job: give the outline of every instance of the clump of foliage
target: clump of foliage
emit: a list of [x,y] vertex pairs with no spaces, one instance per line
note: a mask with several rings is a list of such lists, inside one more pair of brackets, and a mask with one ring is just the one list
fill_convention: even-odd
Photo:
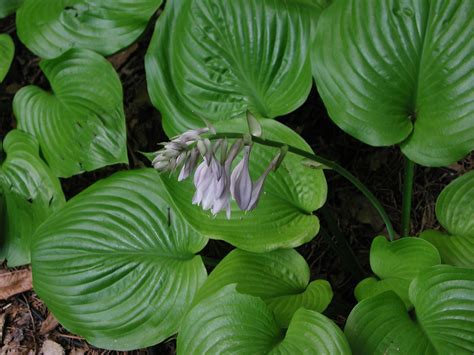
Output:
[[[8,0],[0,5],[0,19],[15,11],[19,40],[41,59],[40,66],[50,84],[51,91],[28,85],[17,92],[12,104],[18,128],[8,133],[0,146],[0,232],[3,238],[1,255],[11,267],[31,263],[35,291],[65,328],[99,347],[118,350],[136,349],[157,344],[176,334],[178,354],[251,353],[379,354],[474,353],[474,172],[469,172],[449,184],[437,199],[436,216],[445,231],[427,230],[418,236],[408,236],[414,164],[432,167],[447,166],[474,150],[474,122],[472,32],[474,25],[474,3],[464,0],[382,1],[336,0],[169,0],[157,20],[145,61],[149,97],[161,114],[163,128],[170,139],[155,152],[143,153],[150,161],[150,168],[121,171],[99,181],[66,202],[59,180],[110,165],[128,163],[122,84],[112,65],[104,57],[130,46],[154,19],[162,0],[64,1]],[[368,198],[385,223],[387,235],[374,238],[370,252],[370,269],[354,290],[357,302],[342,331],[324,312],[333,300],[332,286],[325,280],[311,280],[309,266],[295,249],[319,236],[318,210],[325,204],[328,187],[324,173],[330,169],[346,178]],[[314,81],[332,120],[347,133],[372,146],[398,145],[406,158],[401,231],[399,239],[383,206],[363,183],[336,162],[321,157],[295,132],[275,119],[297,109],[307,98]],[[235,247],[208,275],[201,253],[210,240],[222,240]],[[0,83],[7,73],[14,54],[14,43],[8,35],[0,35]]]

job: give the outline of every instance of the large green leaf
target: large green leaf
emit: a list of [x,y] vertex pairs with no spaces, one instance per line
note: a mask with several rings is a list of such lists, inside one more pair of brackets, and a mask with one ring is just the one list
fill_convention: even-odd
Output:
[[411,306],[408,295],[408,291],[410,283],[418,274],[421,270],[441,263],[440,256],[437,250],[430,243],[418,238],[403,238],[390,243],[384,236],[379,236],[374,239],[371,246],[370,255],[370,265],[376,277],[370,277],[363,280],[358,284],[355,290],[355,295],[358,301],[391,290],[397,293],[400,298],[404,301],[407,307]]
[[[270,173],[264,186],[264,192],[256,209],[246,213],[242,211],[233,202],[231,219],[227,220],[224,213],[219,214],[215,217],[191,203],[195,189],[191,178],[181,182],[177,181],[176,176],[162,175],[162,179],[167,187],[177,206],[189,223],[209,238],[224,240],[241,249],[256,252],[262,252],[280,248],[289,248],[298,246],[312,239],[317,233],[319,229],[319,219],[311,213],[324,204],[327,192],[327,186],[323,171],[307,168],[301,162],[303,158],[288,153],[278,171]],[[261,120],[265,137],[294,145],[304,150],[311,151],[310,147],[295,132],[274,120]],[[263,171],[277,152],[275,148],[265,147],[255,144],[252,149],[250,160],[250,172],[253,179],[257,178]],[[217,131],[244,132],[248,130],[246,122],[240,119],[228,121],[216,126]]]
[[202,126],[202,117],[215,122],[244,116],[248,109],[258,117],[272,118],[292,111],[304,102],[311,87],[311,70],[308,57],[310,16],[301,16],[302,6],[296,2],[284,0],[174,0],[168,2],[163,14],[157,22],[154,35],[146,56],[146,67],[148,87],[152,102],[162,112],[164,129],[170,137],[188,128]]
[[420,237],[435,245],[441,255],[443,263],[464,267],[474,268],[474,171],[471,171],[458,178],[449,184],[442,192],[438,198],[436,205],[436,216],[441,225],[446,229],[446,233],[433,230],[424,231]]
[[0,19],[6,17],[11,14],[15,12],[21,5],[24,1],[25,0],[1,0],[0,3]]
[[43,58],[55,58],[71,48],[87,48],[104,55],[110,55],[132,44],[141,34],[145,29],[151,17],[161,5],[162,0],[48,0],[46,7],[44,0],[25,0],[23,6],[17,11],[17,29],[19,38],[32,52]]
[[37,227],[53,212],[61,208],[65,202],[64,196],[58,179],[52,173],[45,163],[40,159],[38,144],[31,135],[14,129],[6,137],[3,142],[3,148],[6,154],[6,160],[0,163],[0,199],[4,205],[4,212],[0,214],[0,219],[4,218],[0,227],[0,233],[2,244],[1,257],[6,258],[10,267],[26,264],[30,262],[30,247],[33,235]]
[[336,0],[321,16],[318,25],[315,45],[313,51],[313,71],[319,92],[333,121],[348,133],[366,143],[377,146],[400,144],[404,154],[417,163],[429,166],[441,166],[450,164],[474,149],[474,101],[472,97],[472,83],[474,79],[474,57],[472,53],[472,30],[474,26],[474,2],[462,0],[394,0],[380,1]]
[[412,355],[425,354],[472,354],[474,349],[474,273],[469,269],[465,269],[444,265],[439,265],[421,271],[419,275],[410,285],[409,297],[415,308],[412,316],[408,313],[402,300],[394,292],[387,292],[364,300],[357,305],[349,315],[345,329],[345,333],[348,338],[354,354],[408,354]]
[[323,312],[329,304],[333,295],[330,283],[324,280],[310,281],[310,270],[304,258],[293,249],[276,250],[268,253],[252,253],[236,249],[224,258],[212,272],[196,296],[195,303],[213,294],[226,285],[235,283],[238,292],[262,298],[273,312],[279,325],[287,328],[295,312],[302,307],[319,312]]
[[139,348],[159,343],[176,332],[182,317],[191,303],[194,295],[206,277],[206,271],[200,257],[195,255],[205,246],[207,239],[199,235],[185,223],[177,211],[159,180],[158,174],[152,168],[118,173],[93,185],[69,201],[65,207],[41,226],[36,233],[32,259],[34,287],[36,291],[63,326],[71,331],[84,337],[91,343],[99,347],[122,350]]
[[177,340],[177,354],[299,354],[303,353],[320,354],[350,354],[350,350],[342,331],[330,320],[317,312],[301,308],[294,315],[286,333],[277,324],[270,309],[260,298],[238,293],[235,289],[235,285],[228,285],[192,308],[183,321]]
[[8,72],[14,56],[15,49],[14,42],[8,34],[0,34],[0,83],[3,81]]
[[89,50],[73,49],[53,60],[43,60],[40,65],[44,73],[49,80],[52,88],[52,94],[34,86],[28,86],[21,89],[15,96],[13,105],[19,128],[32,134],[38,139],[42,153],[55,174],[62,177],[66,177],[86,171],[90,171],[111,164],[127,162],[125,118],[122,101],[123,95],[120,81],[111,64],[101,56]]

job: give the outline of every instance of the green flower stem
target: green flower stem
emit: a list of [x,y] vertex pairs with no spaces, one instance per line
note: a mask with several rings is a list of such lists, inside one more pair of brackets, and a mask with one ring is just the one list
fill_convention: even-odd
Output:
[[359,262],[350,245],[332,216],[327,207],[323,207],[320,211],[324,221],[328,228],[330,233],[335,237],[335,243],[325,230],[321,229],[320,232],[326,240],[327,239],[333,249],[341,258],[341,260],[348,271],[352,274],[356,281],[363,279],[366,275],[364,269]]
[[[259,144],[272,147],[280,148],[287,146],[289,152],[319,163],[335,171],[348,180],[367,198],[379,214],[384,222],[389,235],[389,240],[394,240],[395,235],[392,224],[388,215],[380,202],[362,182],[347,170],[335,162],[298,148],[279,142],[257,137],[252,137],[252,141]],[[217,139],[225,138],[232,139],[242,139],[245,134],[237,133],[218,133],[207,137],[212,140]]]
[[410,218],[412,202],[412,198],[413,184],[415,169],[415,163],[406,157],[405,158],[404,176],[403,187],[402,215],[401,230],[401,237],[405,237],[409,236],[410,232]]

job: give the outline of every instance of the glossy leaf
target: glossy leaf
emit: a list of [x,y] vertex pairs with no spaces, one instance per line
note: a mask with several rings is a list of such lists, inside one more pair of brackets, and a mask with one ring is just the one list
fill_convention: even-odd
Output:
[[417,278],[410,284],[409,297],[415,308],[412,316],[408,313],[402,300],[394,293],[389,291],[364,300],[354,308],[348,318],[345,329],[345,333],[348,338],[354,354],[441,354],[472,354],[474,350],[474,290],[474,275],[470,269],[465,269],[444,265],[439,265],[421,271]]
[[50,59],[61,55],[71,48],[86,48],[97,52],[103,55],[110,55],[132,44],[144,31],[150,19],[162,3],[162,0],[87,0],[75,1],[49,0],[46,7],[43,0],[25,0],[23,5],[17,13],[17,29],[19,38],[30,50],[40,57]]
[[[184,217],[194,228],[210,238],[224,240],[241,249],[256,252],[262,252],[282,248],[290,248],[298,246],[312,239],[317,233],[319,229],[319,219],[311,213],[324,205],[327,192],[327,185],[322,171],[308,168],[301,163],[302,158],[288,153],[277,171],[269,174],[264,186],[264,191],[256,209],[246,213],[240,210],[235,203],[232,203],[232,215],[229,221],[223,212],[214,217],[210,213],[191,203],[195,189],[191,178],[178,183],[176,175],[162,174],[162,179]],[[261,120],[264,137],[291,144],[307,151],[311,151],[308,145],[296,133],[285,126],[273,120]],[[279,150],[254,144],[250,158],[250,173],[254,180],[262,173]],[[245,119],[232,120],[216,126],[217,131],[238,132],[249,132]]]
[[159,180],[158,174],[150,169],[118,173],[96,183],[69,201],[64,209],[45,222],[36,233],[32,261],[34,286],[35,290],[62,325],[72,332],[82,336],[94,345],[103,348],[122,350],[141,348],[158,343],[175,333],[196,292],[206,277],[206,271],[200,257],[195,255],[205,246],[207,239],[199,235],[183,221]]
[[436,205],[436,215],[439,222],[446,229],[445,233],[433,230],[424,231],[420,236],[434,245],[438,250],[444,263],[462,267],[474,268],[474,171],[471,171],[458,178],[449,184],[442,192],[438,198]]
[[235,285],[228,285],[192,308],[183,321],[177,340],[177,354],[298,354],[311,350],[311,354],[350,354],[350,349],[342,332],[331,320],[316,312],[302,308],[297,311],[293,317],[285,335],[283,331],[277,324],[270,309],[260,298],[238,293],[235,289]]
[[323,312],[329,304],[333,295],[330,284],[325,280],[310,281],[310,270],[304,258],[293,249],[276,250],[268,253],[253,253],[235,249],[222,260],[212,272],[196,296],[195,303],[213,294],[223,287],[230,284],[236,284],[236,288],[239,293],[246,294],[262,298],[273,312],[279,326],[287,328],[295,312],[301,307],[319,312]]
[[202,118],[215,122],[244,116],[248,110],[258,117],[272,118],[292,111],[304,102],[311,87],[311,71],[308,55],[309,42],[307,33],[310,26],[309,17],[301,15],[301,7],[291,1],[269,0],[175,0],[167,3],[163,14],[157,22],[154,34],[146,56],[146,67],[148,88],[153,104],[162,112],[164,129],[170,137],[189,128],[203,126]]
[[0,233],[2,242],[0,255],[2,259],[6,258],[10,267],[26,264],[30,263],[30,248],[33,235],[37,227],[50,215],[61,208],[65,202],[64,196],[59,181],[39,156],[39,149],[37,141],[29,134],[14,129],[6,137],[3,142],[3,149],[6,154],[6,159],[0,163],[0,198],[3,205],[3,220],[0,226]]
[[370,255],[370,265],[376,277],[370,277],[363,280],[358,284],[355,290],[355,295],[358,301],[384,292],[390,290],[395,292],[404,302],[408,309],[411,305],[408,295],[408,291],[410,283],[418,274],[422,270],[441,263],[440,256],[437,250],[431,245],[422,239],[409,237],[390,242],[384,236],[379,236],[374,239],[371,246]]
[[1,0],[0,5],[0,19],[4,18],[13,13],[19,8],[24,1],[25,0]]
[[313,71],[319,92],[333,121],[345,131],[365,143],[376,146],[400,144],[403,153],[412,160],[425,166],[444,166],[456,161],[474,149],[474,101],[472,97],[472,82],[474,78],[474,57],[472,53],[472,29],[474,25],[474,2],[461,0],[406,0],[370,1],[349,0],[335,2],[320,16],[313,53]]
[[0,83],[3,81],[8,72],[14,56],[15,49],[14,42],[8,34],[0,34]]
[[52,88],[52,94],[34,86],[27,86],[18,91],[14,99],[14,112],[17,119],[19,128],[32,134],[39,140],[42,153],[54,173],[61,177],[68,177],[86,171],[90,171],[111,164],[128,162],[126,144],[125,118],[122,101],[123,95],[120,81],[111,64],[99,55],[91,51],[79,49],[72,49],[60,57],[52,60],[43,60],[39,65],[49,80]]

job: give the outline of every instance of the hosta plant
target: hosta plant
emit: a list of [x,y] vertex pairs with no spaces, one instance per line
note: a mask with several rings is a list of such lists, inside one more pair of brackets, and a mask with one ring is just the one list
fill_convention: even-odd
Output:
[[411,311],[407,310],[404,302],[394,291],[388,291],[363,300],[354,308],[349,316],[344,330],[354,354],[390,354],[394,353],[413,354],[471,354],[474,348],[474,275],[470,269],[459,268],[445,265],[438,265],[422,270],[410,284],[408,298],[414,307]]
[[438,220],[446,231],[430,230],[424,231],[420,237],[430,242],[439,250],[443,263],[469,268],[474,268],[474,171],[471,171],[453,181],[442,192],[438,198],[436,205],[436,215]]
[[12,61],[14,56],[15,47],[12,38],[7,34],[0,34],[0,83],[3,81],[9,70]]
[[312,56],[313,72],[319,92],[332,120],[348,133],[366,143],[377,146],[399,144],[403,153],[417,163],[428,166],[443,166],[455,162],[474,149],[474,128],[472,90],[474,59],[472,52],[472,29],[474,25],[474,2],[462,0],[410,0],[406,1],[390,0],[379,1],[337,0],[322,13],[318,23]]
[[[353,0],[168,0],[153,29],[137,45],[131,46],[155,18],[162,0],[85,0],[77,1],[5,0],[0,5],[0,18],[15,11],[19,47],[23,44],[41,59],[28,61],[32,67],[40,63],[31,83],[15,92],[12,107],[16,122],[0,122],[0,133],[10,130],[0,145],[0,210],[1,256],[12,267],[32,262],[34,289],[63,327],[98,347],[116,350],[139,349],[175,338],[177,354],[472,354],[474,350],[473,201],[473,172],[466,173],[447,186],[437,200],[436,213],[443,230],[428,230],[413,238],[410,211],[415,165],[446,166],[474,149],[474,123],[472,35],[474,4],[465,0],[382,0],[373,2]],[[314,122],[304,122],[296,131],[285,125],[302,111],[281,122],[276,119],[297,110],[309,95],[313,80],[331,119],[347,133],[375,147],[399,144],[406,159],[401,226],[393,226],[383,205],[363,183],[336,162],[317,155],[318,146],[306,142],[298,132],[316,142],[307,130]],[[386,230],[372,241],[369,270],[362,268],[348,241],[356,238],[341,233],[325,205],[328,189],[326,174],[340,174],[365,196],[384,222]],[[141,138],[135,137],[136,110],[125,110],[133,95],[123,94],[121,78],[128,76],[148,89],[151,103],[160,111],[165,138],[142,159],[132,150]],[[346,320],[351,304],[338,304],[346,296],[338,291],[337,275],[316,273],[296,248],[316,238],[325,238],[351,273],[357,304]],[[58,180],[101,169],[93,178],[106,175],[66,201],[61,186],[78,180]],[[0,82],[6,76],[15,49],[10,35],[0,35]],[[129,57],[144,55],[145,72],[114,71]],[[345,198],[347,211],[354,208],[352,200]],[[324,256],[314,243],[310,252]],[[23,60],[16,60],[10,79]],[[114,58],[103,58],[124,49]],[[218,258],[210,258],[217,246]],[[132,135],[127,143],[127,127]]]
[[126,47],[135,41],[141,34],[147,25],[150,18],[161,5],[162,0],[120,0],[116,1],[98,0],[65,1],[61,0],[49,0],[46,7],[43,0],[23,0],[23,4],[17,12],[16,20],[18,35],[22,42],[33,52],[40,57],[51,59],[59,56],[71,48],[84,48],[93,50],[104,55],[110,55]]
[[42,154],[56,176],[67,177],[86,171],[91,171],[110,164],[127,162],[125,122],[123,103],[122,85],[111,64],[95,52],[83,49],[72,49],[55,59],[41,61],[40,66],[51,85],[52,93],[35,86],[26,86],[16,93],[13,104],[14,112],[18,122],[18,128],[35,136],[39,142]]
[[16,266],[30,263],[30,248],[35,230],[49,215],[58,210],[64,205],[65,200],[59,181],[40,157],[38,143],[33,136],[18,130],[12,130],[0,144],[0,202],[4,207],[0,214],[0,234],[2,242],[0,257],[7,260],[9,266]]
[[273,118],[291,112],[305,101],[311,87],[311,68],[308,54],[310,46],[309,31],[312,19],[306,14],[311,10],[315,21],[323,6],[307,1],[290,1],[270,0],[256,1],[238,0],[229,2],[225,0],[210,1],[202,0],[175,0],[170,2],[157,22],[154,34],[146,56],[146,67],[149,91],[152,101],[163,115],[163,126],[167,134],[172,136],[187,129],[202,126],[201,116],[213,122],[243,117],[248,110],[258,117]]
[[394,291],[404,302],[408,309],[411,305],[408,293],[409,286],[412,280],[417,276],[419,272],[431,266],[440,264],[441,262],[438,251],[431,245],[422,239],[409,237],[390,242],[384,236],[378,236],[372,242],[370,253],[370,265],[372,270],[375,275],[365,279],[360,282],[355,289],[355,295],[358,301],[371,297],[389,290]]

